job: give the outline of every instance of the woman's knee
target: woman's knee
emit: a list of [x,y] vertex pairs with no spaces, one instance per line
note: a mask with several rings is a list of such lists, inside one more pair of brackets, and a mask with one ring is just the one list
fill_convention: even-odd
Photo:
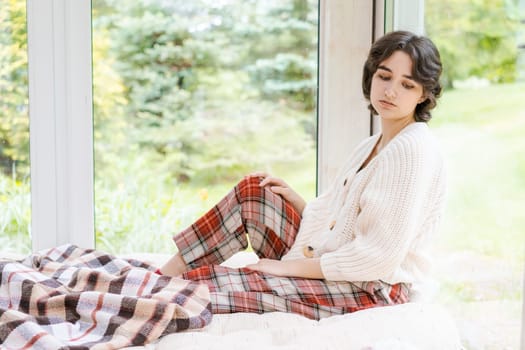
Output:
[[260,182],[262,181],[262,177],[255,175],[245,175],[240,181],[238,185],[250,186],[254,186],[255,185],[259,186]]
[[253,175],[247,175],[236,185],[237,191],[241,198],[245,199],[246,198],[251,198],[263,196],[264,188],[260,187],[261,177]]

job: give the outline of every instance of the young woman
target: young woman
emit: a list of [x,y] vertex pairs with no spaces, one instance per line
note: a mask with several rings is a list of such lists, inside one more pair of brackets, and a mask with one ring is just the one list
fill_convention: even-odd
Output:
[[[246,177],[210,211],[173,238],[179,250],[158,272],[164,274],[207,283],[211,293],[212,311],[216,313],[281,311],[297,313],[315,319],[372,307],[408,302],[411,285],[423,278],[429,265],[425,249],[429,240],[436,231],[444,204],[445,177],[442,157],[426,123],[431,117],[430,112],[441,92],[439,80],[442,68],[438,51],[430,39],[407,32],[399,31],[387,34],[374,43],[364,66],[362,85],[364,96],[370,102],[369,109],[381,118],[381,133],[366,139],[355,149],[329,189],[308,204],[282,180],[260,173]],[[248,246],[248,236],[253,249],[261,259],[256,263],[240,269],[226,268],[218,264]]]

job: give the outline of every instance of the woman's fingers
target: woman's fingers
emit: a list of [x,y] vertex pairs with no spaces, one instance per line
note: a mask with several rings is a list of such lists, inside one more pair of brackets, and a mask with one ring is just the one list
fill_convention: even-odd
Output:
[[256,172],[252,173],[248,176],[259,177],[260,181],[260,186],[263,187],[267,185],[268,184],[268,180],[270,177],[268,173],[262,172]]
[[270,176],[267,176],[269,177],[265,177],[260,183],[260,186],[263,187],[269,185],[276,186],[287,187],[287,185],[282,179]]
[[287,193],[287,189],[286,187],[278,186],[271,186],[270,189],[273,193],[281,195],[284,197],[286,197]]
[[272,184],[273,178],[268,176],[268,177],[263,178],[259,185],[262,187],[264,187],[268,185]]
[[261,178],[260,186],[263,187],[269,185],[288,187],[288,185],[282,179],[275,177],[271,176],[267,173],[263,172],[255,172],[250,174],[250,176],[253,176]]
[[284,267],[281,261],[277,260],[270,259],[266,259],[262,258],[257,263],[248,265],[245,267],[252,270],[270,274],[284,276],[285,272],[283,268]]

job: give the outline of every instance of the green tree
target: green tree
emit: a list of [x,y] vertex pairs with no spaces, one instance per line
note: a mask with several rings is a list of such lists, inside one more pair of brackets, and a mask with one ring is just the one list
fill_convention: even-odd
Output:
[[[250,20],[245,23],[238,20],[232,33],[241,34],[246,33],[247,39],[254,43],[248,47],[246,66],[256,87],[261,91],[262,97],[275,101],[284,101],[291,104],[292,108],[309,111],[313,110],[316,105],[317,71],[317,44],[318,10],[317,1],[307,0],[293,0],[291,1],[255,2],[251,5],[256,9],[247,13],[251,15]],[[239,14],[240,18],[248,14]]]
[[28,99],[27,50],[26,10],[24,1],[12,0],[0,0],[0,7],[0,129],[0,165],[3,171],[10,174],[14,165],[16,164],[18,174],[27,175],[29,171],[29,134]]
[[[93,6],[98,12],[94,25],[101,34],[101,43],[107,35],[108,48],[96,45],[102,59],[107,58],[120,83],[115,80],[112,84],[121,84],[123,101],[109,107],[104,94],[96,108],[102,108],[102,116],[96,116],[96,135],[121,135],[100,148],[113,147],[117,140],[121,140],[119,154],[139,154],[145,166],[154,167],[159,174],[167,171],[183,181],[210,173],[234,176],[265,161],[264,157],[254,157],[246,152],[246,143],[262,145],[277,138],[298,157],[311,147],[305,147],[307,134],[300,135],[296,146],[286,144],[286,133],[281,130],[266,134],[251,127],[261,121],[269,122],[274,119],[276,101],[282,107],[280,119],[291,118],[300,129],[314,130],[306,120],[304,111],[312,111],[315,99],[316,56],[310,53],[316,41],[312,27],[316,20],[316,7],[305,9],[314,1],[235,1],[219,3],[208,0],[191,1],[158,1],[121,2],[110,0],[96,0]],[[109,164],[116,160],[107,152],[97,150],[98,161]],[[95,88],[105,91],[107,76],[95,79]],[[282,153],[276,148],[279,143],[275,142],[266,148],[273,157]],[[108,117],[114,108],[123,108],[121,116]],[[252,120],[251,126],[241,121]],[[270,59],[277,64],[272,69]],[[291,15],[301,20],[292,20]]]
[[444,83],[450,88],[455,80],[462,80],[474,76],[481,78],[485,78],[494,83],[511,82],[516,79],[516,64],[517,52],[516,31],[519,20],[517,14],[515,2],[507,0],[426,0],[426,33],[433,39],[440,50],[444,67]]

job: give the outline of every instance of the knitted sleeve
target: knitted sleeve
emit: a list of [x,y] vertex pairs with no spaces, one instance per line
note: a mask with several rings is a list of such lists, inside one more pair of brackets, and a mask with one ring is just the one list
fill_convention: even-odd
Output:
[[321,267],[326,280],[366,281],[379,279],[388,281],[401,264],[424,219],[423,207],[430,196],[433,176],[439,170],[441,158],[438,152],[424,143],[424,139],[407,136],[384,151],[385,153],[375,162],[369,164],[374,166],[367,172],[366,186],[359,199],[359,212],[353,229],[349,229],[348,225],[341,225],[336,237],[342,237],[337,250],[321,255]]

